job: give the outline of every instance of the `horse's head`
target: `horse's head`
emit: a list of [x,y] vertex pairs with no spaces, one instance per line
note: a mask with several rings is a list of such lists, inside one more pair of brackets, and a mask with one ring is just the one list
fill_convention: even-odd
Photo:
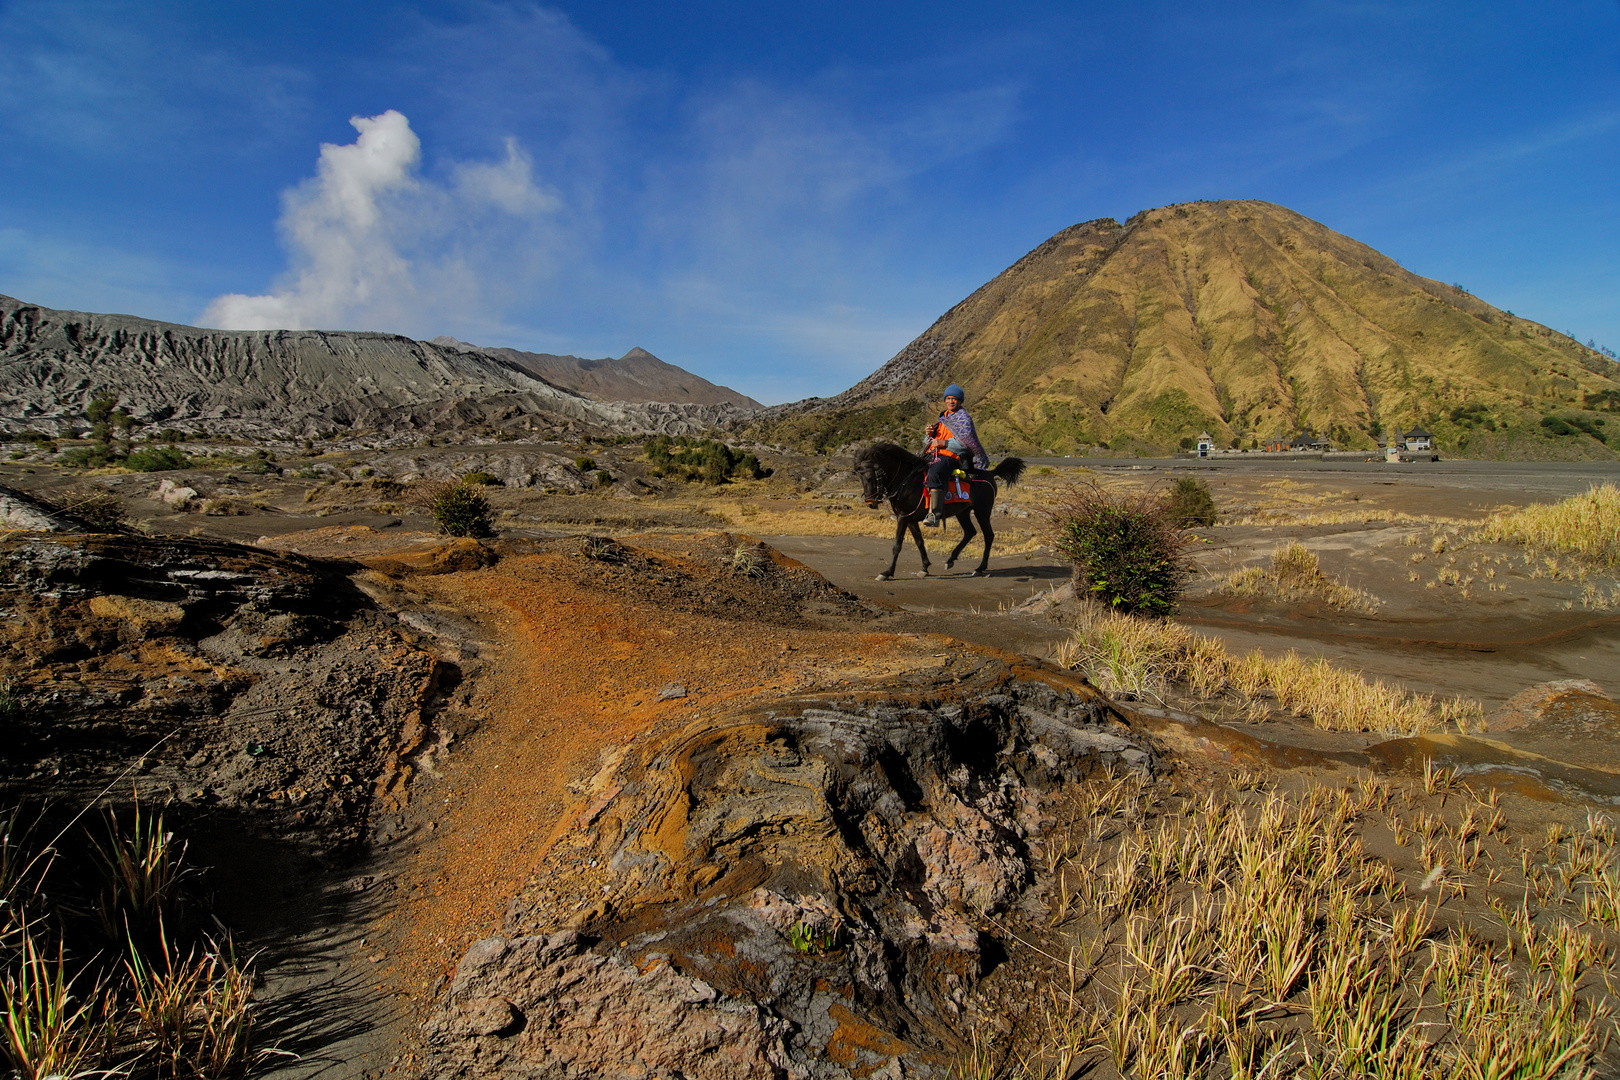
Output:
[[890,481],[882,462],[871,445],[858,450],[854,456],[853,472],[862,485],[862,499],[869,508],[879,508],[890,493]]

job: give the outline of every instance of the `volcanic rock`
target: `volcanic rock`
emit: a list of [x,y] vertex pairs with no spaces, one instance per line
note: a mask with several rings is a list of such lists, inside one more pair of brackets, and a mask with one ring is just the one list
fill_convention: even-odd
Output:
[[[784,701],[775,713],[707,722],[627,756],[613,778],[612,829],[591,830],[591,813],[553,850],[506,920],[511,936],[479,942],[470,949],[427,1026],[430,1054],[422,1075],[579,1077],[618,1074],[674,1077],[940,1075],[963,999],[987,968],[994,916],[1018,905],[1034,877],[1027,840],[1043,825],[1042,796],[1097,769],[1155,769],[1156,752],[1080,684],[1057,688],[987,660],[958,690],[923,698]],[[491,1000],[508,1001],[526,1018],[515,1035],[476,1035],[469,1017]],[[582,873],[586,852],[601,871]]]
[[381,333],[306,331],[226,332],[117,315],[56,311],[0,295],[0,418],[21,422],[44,434],[82,418],[92,399],[112,396],[142,424],[203,424],[215,432],[310,435],[331,427],[377,431],[458,430],[507,423],[526,416],[572,421],[616,431],[695,432],[746,411],[735,403],[601,402],[553,384],[496,355]]

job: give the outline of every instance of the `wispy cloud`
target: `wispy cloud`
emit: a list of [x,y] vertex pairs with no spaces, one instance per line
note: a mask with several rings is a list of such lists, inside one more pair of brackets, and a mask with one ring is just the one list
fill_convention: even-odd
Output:
[[213,156],[237,154],[270,134],[281,134],[306,113],[316,79],[297,65],[246,57],[239,51],[197,40],[192,26],[156,4],[140,5],[138,12],[120,3],[79,3],[68,0],[33,0],[0,6],[0,39],[9,44],[0,54],[0,130],[89,157],[140,161],[157,155],[172,163],[177,148]]

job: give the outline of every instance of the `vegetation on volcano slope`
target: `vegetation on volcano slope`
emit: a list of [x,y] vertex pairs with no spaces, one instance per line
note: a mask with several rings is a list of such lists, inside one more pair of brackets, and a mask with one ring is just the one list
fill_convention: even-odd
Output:
[[770,475],[770,470],[763,468],[754,453],[739,451],[717,440],[659,436],[646,441],[644,448],[653,476],[719,485],[733,478],[758,479]]
[[764,441],[806,447],[843,446],[884,429],[898,413],[925,408],[949,381],[962,384],[987,447],[995,452],[1108,450],[1163,453],[1207,429],[1219,446],[1250,446],[1308,429],[1348,449],[1372,449],[1385,433],[1423,425],[1445,455],[1494,458],[1612,458],[1596,420],[1620,401],[1620,364],[1564,334],[1488,305],[1460,288],[1417,276],[1373,249],[1285,208],[1254,200],[1190,203],[1142,212],[1123,225],[1109,218],[1073,226],[1048,240],[953,308],[872,377],[836,398],[763,418],[750,432]]

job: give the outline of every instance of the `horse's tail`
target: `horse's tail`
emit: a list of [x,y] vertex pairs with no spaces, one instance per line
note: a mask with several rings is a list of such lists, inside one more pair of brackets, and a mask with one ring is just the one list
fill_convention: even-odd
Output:
[[1020,479],[1025,467],[1025,462],[1020,457],[1009,457],[1002,460],[990,474],[1003,481],[1010,486],[1016,484]]

